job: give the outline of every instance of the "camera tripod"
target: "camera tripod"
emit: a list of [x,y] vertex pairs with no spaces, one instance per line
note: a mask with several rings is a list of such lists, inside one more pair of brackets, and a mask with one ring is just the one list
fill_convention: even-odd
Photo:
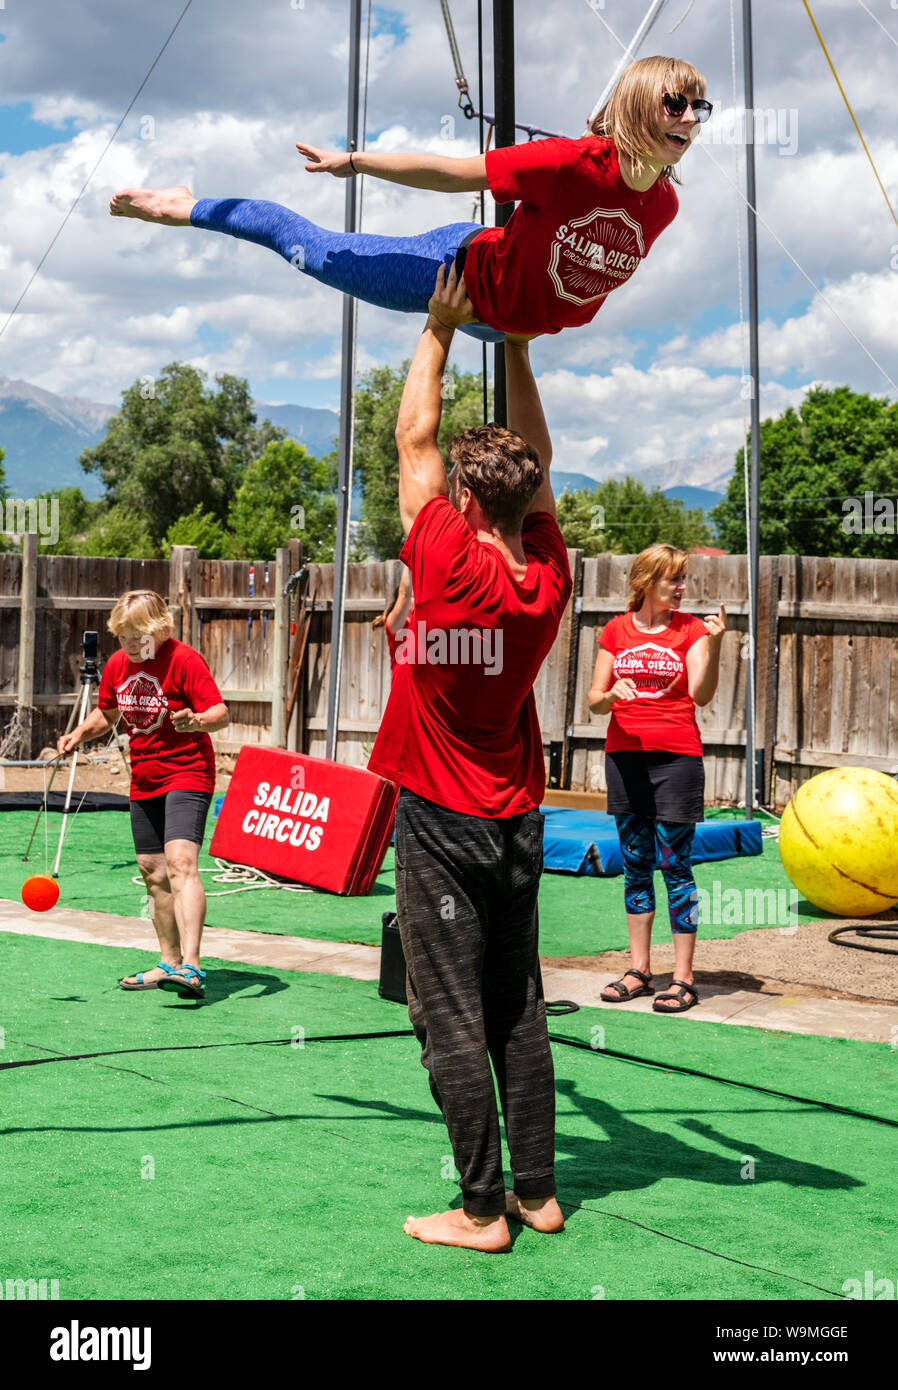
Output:
[[[81,645],[83,660],[79,668],[81,693],[74,703],[65,731],[66,735],[83,723],[91,711],[91,692],[94,687],[98,689],[100,677],[98,643],[98,633],[85,630]],[[71,753],[71,763],[58,847],[52,875],[57,878],[61,856],[70,810],[75,773],[80,749],[76,747]],[[53,769],[23,859],[27,863],[34,837],[37,831],[41,816],[46,809],[48,796],[61,760],[66,755],[59,752],[53,762]],[[130,767],[117,731],[113,726],[110,741],[114,741],[119,751],[126,771],[130,778]]]

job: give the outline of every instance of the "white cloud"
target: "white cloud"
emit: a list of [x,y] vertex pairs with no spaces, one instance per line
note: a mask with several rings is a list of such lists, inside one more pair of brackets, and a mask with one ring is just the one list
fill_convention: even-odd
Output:
[[[713,376],[699,367],[655,365],[643,372],[628,364],[617,364],[608,374],[585,377],[564,369],[544,372],[539,381],[547,418],[565,422],[555,440],[553,467],[565,471],[582,471],[597,477],[654,469],[659,486],[695,479],[665,477],[663,469],[669,460],[710,452],[734,456],[744,438],[739,376]],[[766,414],[776,415],[801,400],[806,387],[787,389],[766,379],[761,385]],[[595,434],[596,426],[601,425],[602,435]]]
[[[334,407],[338,402],[342,299],[263,249],[193,229],[158,228],[106,215],[113,189],[186,182],[200,196],[246,196],[286,203],[323,226],[343,227],[344,183],[304,171],[295,140],[333,149],[345,126],[346,10],[342,0],[317,0],[296,11],[283,0],[217,0],[214,14],[191,8],[0,344],[0,369],[54,391],[114,402],[127,384],[178,356],[208,370],[283,382],[278,394]],[[691,453],[736,451],[742,436],[736,233],[745,223],[744,203],[698,148],[684,162],[679,214],[632,282],[613,295],[590,326],[537,340],[531,351],[555,442],[555,467],[585,472],[656,466]],[[797,153],[783,159],[772,146],[757,149],[759,210],[854,330],[898,381],[894,327],[898,305],[898,271],[891,268],[897,234],[804,13],[781,12],[756,22],[756,106],[798,110]],[[154,7],[122,7],[117,0],[44,0],[38,15],[17,8],[0,51],[5,100],[32,100],[39,121],[74,120],[76,135],[56,145],[0,158],[4,219],[0,237],[0,304],[11,308],[95,162],[173,21]],[[478,129],[461,115],[439,11],[406,1],[393,7],[409,28],[406,43],[385,32],[375,36],[369,63],[369,149],[474,154]],[[817,380],[883,393],[886,383],[762,228],[760,234],[762,413],[771,415],[800,400],[805,385]],[[518,119],[577,135],[618,53],[587,6],[575,3],[564,17],[534,0],[519,0],[516,30]],[[898,186],[898,147],[880,94],[894,86],[894,52],[853,0],[833,0],[826,10],[826,37],[886,186]],[[363,183],[364,229],[393,235],[472,218],[473,195],[442,196],[368,178]],[[730,104],[728,17],[724,7],[697,7],[672,38],[657,29],[657,41],[689,56],[707,75],[718,108]],[[357,369],[412,356],[421,320],[360,305]],[[469,7],[454,14],[466,70],[476,99],[476,36]],[[453,353],[463,370],[480,371],[481,345],[459,334]],[[708,151],[732,177],[734,149],[711,144]],[[456,140],[444,140],[445,116],[453,116]],[[646,364],[646,347],[660,336],[654,364]],[[489,69],[484,106],[493,108]]]
[[[778,325],[768,319],[759,324],[759,356],[766,370],[786,372],[796,370],[814,377],[836,376],[843,370],[855,380],[860,374],[875,393],[890,393],[889,383],[851,337],[850,328],[894,380],[897,372],[895,324],[898,320],[898,272],[885,271],[875,276],[858,271],[843,283],[823,286],[824,298],[816,296],[804,311]],[[737,322],[696,340],[682,334],[661,345],[657,355],[660,363],[687,356],[691,364],[742,369],[743,356],[743,335]]]

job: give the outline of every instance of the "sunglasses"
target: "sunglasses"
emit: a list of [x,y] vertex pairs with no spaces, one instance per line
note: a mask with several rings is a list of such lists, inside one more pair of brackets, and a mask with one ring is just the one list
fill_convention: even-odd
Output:
[[690,105],[697,122],[702,123],[707,121],[713,109],[712,104],[703,99],[697,99],[690,103],[689,99],[681,93],[676,94],[664,93],[663,100],[665,109],[671,117],[680,117]]

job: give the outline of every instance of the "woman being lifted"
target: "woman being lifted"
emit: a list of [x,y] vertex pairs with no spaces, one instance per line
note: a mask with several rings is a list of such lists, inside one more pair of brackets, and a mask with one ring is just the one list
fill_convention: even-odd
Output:
[[196,199],[185,186],[159,190],[122,190],[110,200],[111,215],[217,231],[271,248],[300,271],[329,286],[379,307],[426,315],[439,264],[463,276],[476,318],[459,329],[480,340],[501,341],[506,332],[531,338],[590,323],[609,293],[630,279],[660,233],[673,221],[678,209],[676,169],[710,111],[703,75],[686,61],[664,57],[639,58],[624,71],[589,132],[577,139],[555,137],[498,148],[466,158],[410,153],[330,152],[297,142],[307,171],[343,178],[366,174],[411,187],[447,192],[490,190],[498,203],[516,201],[519,205],[503,228],[459,221],[408,237],[336,232],[317,226],[298,213],[272,202],[240,198]]

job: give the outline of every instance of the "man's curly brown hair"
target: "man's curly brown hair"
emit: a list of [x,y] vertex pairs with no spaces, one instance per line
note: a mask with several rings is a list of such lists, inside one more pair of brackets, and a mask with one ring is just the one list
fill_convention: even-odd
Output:
[[468,488],[476,499],[489,523],[502,532],[513,533],[520,530],[523,518],[543,479],[543,470],[536,452],[515,432],[493,423],[460,431],[448,444],[449,468],[458,467],[457,488]]

